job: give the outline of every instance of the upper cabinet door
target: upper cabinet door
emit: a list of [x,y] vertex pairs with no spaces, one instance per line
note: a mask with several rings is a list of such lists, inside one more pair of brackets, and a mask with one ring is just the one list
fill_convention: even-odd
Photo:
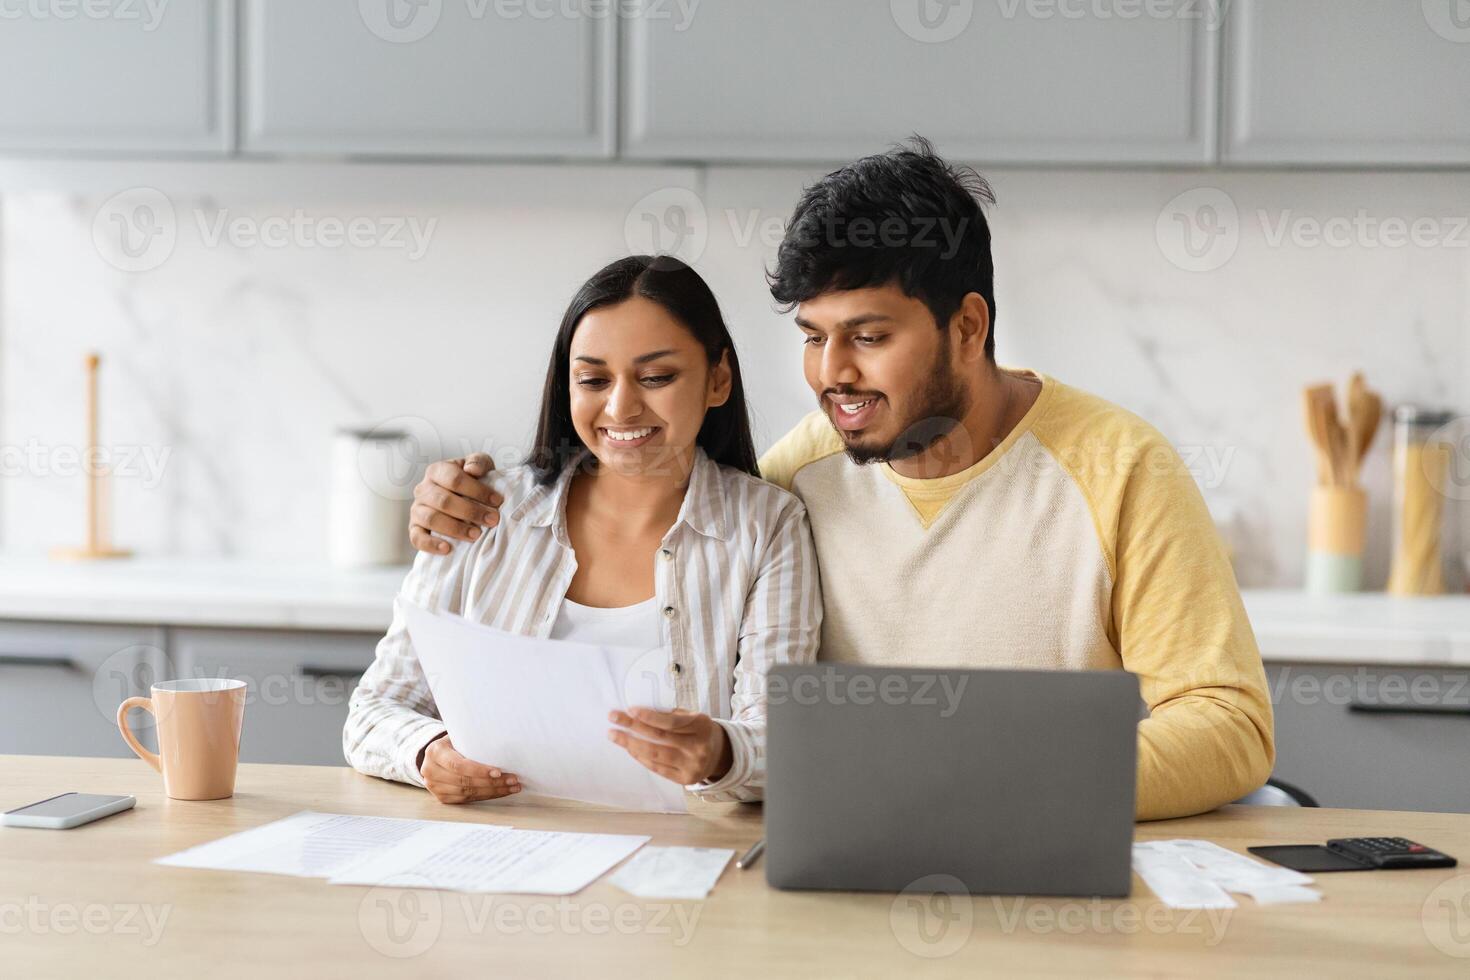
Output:
[[915,132],[929,138],[947,156],[985,162],[1201,164],[1215,160],[1217,28],[1215,0],[1151,0],[1112,5],[1050,0],[836,0],[646,0],[624,17],[623,154],[644,159],[829,161],[872,152]]
[[616,21],[606,6],[521,0],[242,0],[242,149],[248,152],[463,157],[486,156],[609,157],[615,150],[614,89]]
[[137,0],[119,3],[14,2],[0,8],[0,150],[52,152],[222,154],[233,149],[234,8],[232,0]]
[[1470,2],[1457,0],[1233,0],[1227,30],[1225,159],[1230,162],[1267,164],[1436,165],[1470,163]]

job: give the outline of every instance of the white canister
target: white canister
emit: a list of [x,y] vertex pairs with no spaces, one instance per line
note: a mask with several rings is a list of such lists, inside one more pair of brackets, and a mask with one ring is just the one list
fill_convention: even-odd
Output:
[[335,435],[332,446],[329,509],[329,554],[332,565],[347,567],[401,564],[408,560],[408,517],[414,486],[419,478],[419,466],[408,451],[408,434],[394,430],[341,429]]

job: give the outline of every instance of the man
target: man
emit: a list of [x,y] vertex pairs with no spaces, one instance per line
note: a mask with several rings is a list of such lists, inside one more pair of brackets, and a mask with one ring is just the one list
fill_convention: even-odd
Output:
[[[1129,670],[1137,675],[1150,715],[1139,723],[1137,817],[1147,821],[1214,809],[1261,786],[1274,764],[1272,717],[1262,664],[1227,556],[1194,480],[1162,434],[1129,412],[1036,372],[1000,368],[994,358],[995,303],[989,227],[980,203],[994,200],[979,174],[945,164],[922,139],[908,145],[835,171],[807,190],[798,204],[769,277],[773,295],[805,335],[803,370],[821,406],[769,450],[759,465],[764,477],[796,493],[807,506],[818,554],[825,609],[820,657],[832,661],[889,665]],[[429,532],[463,538],[496,521],[494,496],[474,478],[494,463],[482,456],[433,466],[417,491],[410,536],[423,551],[448,547]]]

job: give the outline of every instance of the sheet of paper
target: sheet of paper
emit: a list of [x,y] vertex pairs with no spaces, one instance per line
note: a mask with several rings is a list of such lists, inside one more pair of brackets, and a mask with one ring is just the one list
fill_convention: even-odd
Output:
[[689,847],[650,847],[644,848],[609,878],[610,883],[638,897],[653,899],[702,899],[707,897],[734,854],[733,850]]
[[356,816],[304,811],[292,816],[155,860],[160,865],[326,878],[333,884],[389,884],[398,886],[562,895],[578,892],[645,844],[649,837],[521,830],[478,823]]
[[[1205,840],[1176,839],[1136,843],[1133,849],[1134,868],[1162,901],[1176,908],[1227,908],[1236,906],[1226,892],[1249,894],[1261,905],[1320,900],[1320,892],[1303,886],[1313,883],[1309,876],[1283,867],[1269,865]],[[1175,902],[1218,901],[1221,894],[1231,901],[1229,905],[1174,904]]]
[[665,650],[641,651],[519,636],[451,616],[407,605],[403,608],[413,644],[455,748],[469,758],[517,774],[526,792],[631,810],[686,813],[683,788],[648,770],[607,739],[609,710],[648,703],[669,707]]
[[445,842],[413,841],[355,864],[330,878],[332,884],[386,885],[450,889],[464,891],[569,895],[581,890],[647,842],[649,837],[484,828]]
[[169,866],[268,873],[306,877],[327,877],[373,853],[390,850],[411,841],[443,843],[466,831],[459,828],[475,829],[484,825],[302,811],[292,816],[158,859],[154,863]]
[[1149,842],[1134,844],[1132,863],[1135,870],[1159,899],[1170,908],[1183,909],[1228,909],[1238,907],[1236,903],[1225,890],[1204,876],[1190,863],[1170,849],[1150,847]]

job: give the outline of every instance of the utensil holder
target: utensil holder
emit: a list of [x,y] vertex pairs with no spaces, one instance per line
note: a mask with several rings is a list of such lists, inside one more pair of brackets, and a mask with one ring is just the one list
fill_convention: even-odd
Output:
[[1308,592],[1319,594],[1360,591],[1362,585],[1362,563],[1366,534],[1367,496],[1361,488],[1319,485],[1312,489],[1309,506],[1306,588]]

